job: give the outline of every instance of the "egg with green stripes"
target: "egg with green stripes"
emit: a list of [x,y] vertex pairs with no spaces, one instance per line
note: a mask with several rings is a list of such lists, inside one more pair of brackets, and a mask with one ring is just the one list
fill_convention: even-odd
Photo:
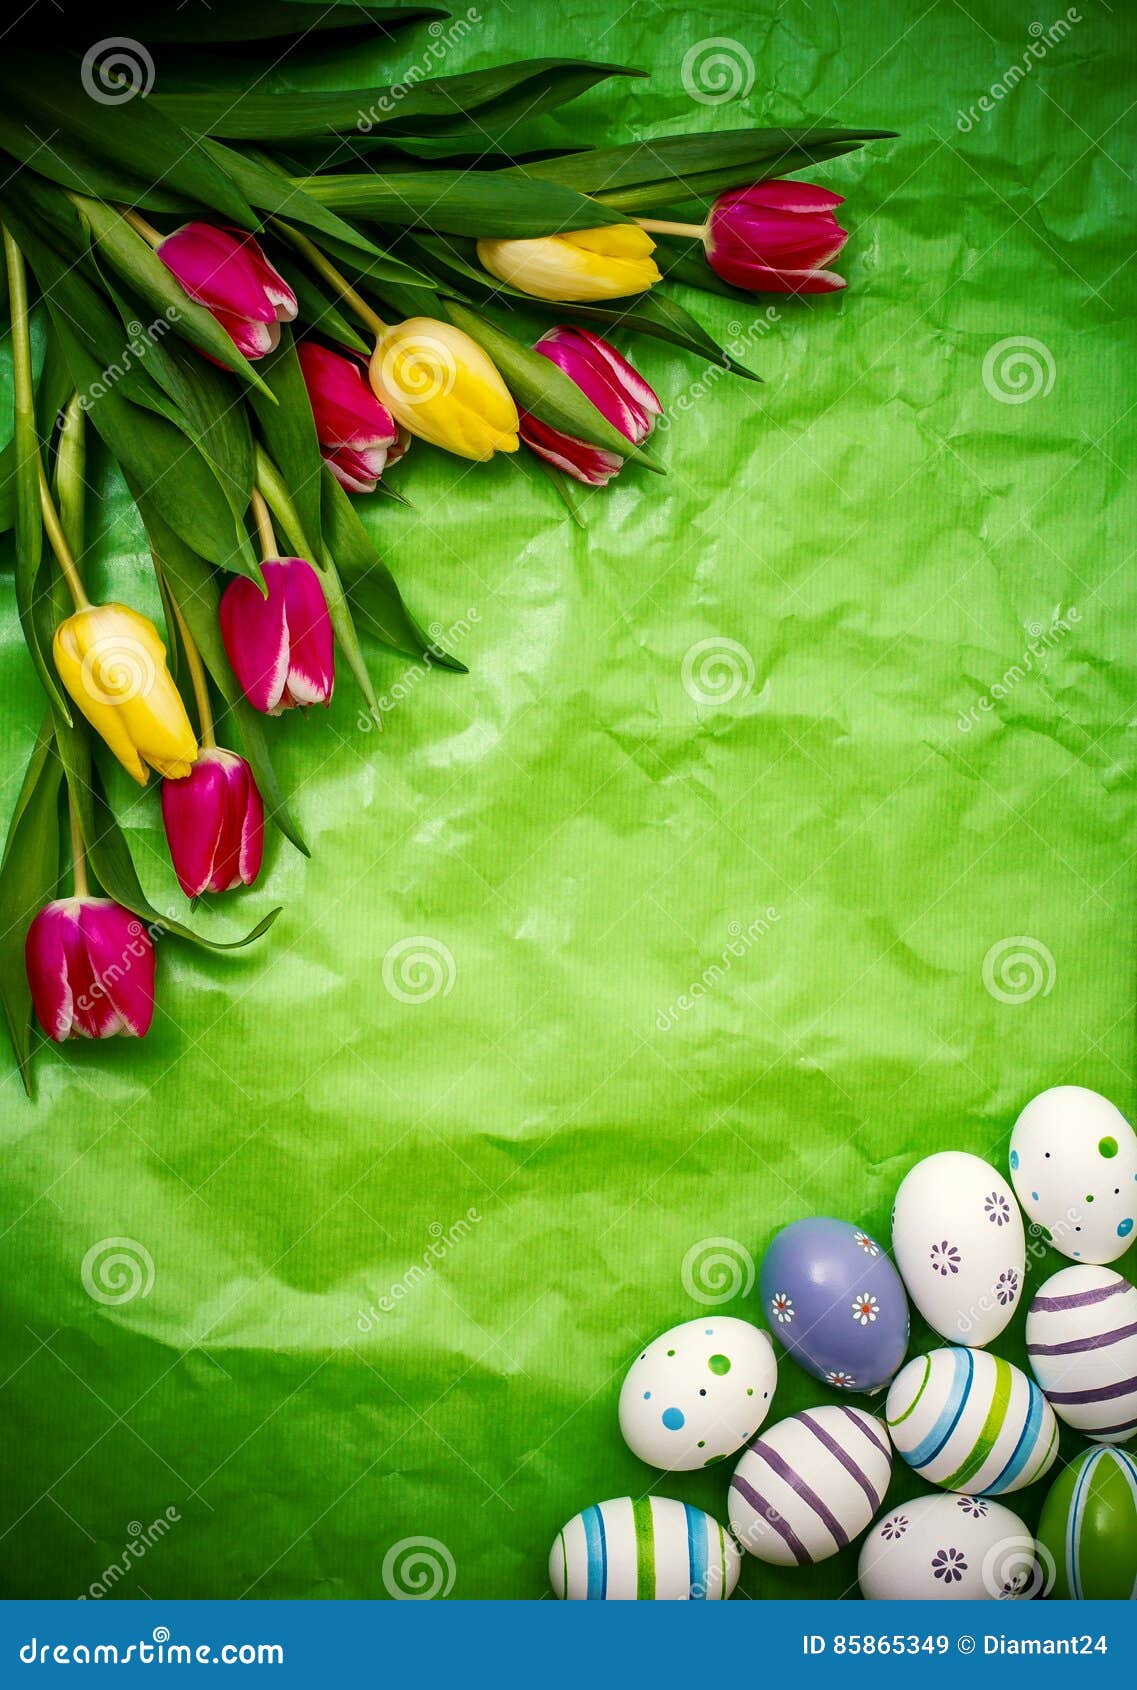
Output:
[[946,1346],[911,1360],[896,1377],[886,1399],[885,1418],[894,1445],[901,1457],[928,1481],[944,1489],[972,1494],[998,1495],[1019,1490],[1049,1471],[1058,1449],[1058,1427],[1054,1413],[1039,1387],[1016,1367],[985,1351]]
[[549,1580],[556,1598],[572,1600],[717,1600],[729,1598],[738,1582],[741,1554],[729,1531],[706,1512],[684,1502],[655,1495],[635,1499],[628,1497],[604,1501],[581,1510],[560,1530],[549,1555]]
[[1110,1447],[1100,1447],[1088,1450],[1065,1468],[1046,1496],[1037,1533],[1041,1553],[1053,1568],[1052,1596],[1064,1599],[1137,1600],[1137,1464],[1126,1452]]

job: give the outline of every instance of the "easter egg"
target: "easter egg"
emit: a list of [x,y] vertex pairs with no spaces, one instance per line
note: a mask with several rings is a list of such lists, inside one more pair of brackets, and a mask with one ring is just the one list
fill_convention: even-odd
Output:
[[620,1429],[632,1452],[651,1465],[668,1470],[691,1470],[736,1452],[755,1434],[767,1415],[777,1381],[777,1364],[770,1335],[747,1321],[731,1317],[706,1315],[670,1329],[651,1343],[631,1366],[620,1391],[619,1410]]
[[1041,1552],[1053,1568],[1053,1596],[1065,1599],[1137,1599],[1137,1464],[1125,1451],[1101,1447],[1086,1451],[1065,1468],[1045,1498],[1037,1534]]
[[549,1556],[549,1581],[557,1598],[572,1600],[685,1600],[726,1599],[734,1591],[740,1571],[740,1553],[729,1533],[707,1513],[691,1505],[665,1497],[649,1496],[637,1499],[626,1497],[597,1503],[576,1514],[559,1532]]
[[762,1561],[781,1566],[804,1565],[823,1560],[843,1549],[869,1525],[883,1498],[891,1476],[892,1456],[884,1423],[860,1409],[842,1404],[817,1407],[782,1420],[753,1442],[743,1454],[734,1473],[729,1494],[730,1524],[742,1547]]
[[876,1523],[862,1544],[857,1575],[862,1595],[868,1600],[995,1600],[1037,1596],[1046,1584],[1044,1570],[1036,1552],[1035,1540],[1019,1517],[1008,1508],[981,1496],[938,1494],[916,1498],[895,1508]]
[[981,1350],[949,1346],[914,1359],[897,1375],[887,1395],[885,1417],[894,1446],[905,1461],[926,1479],[947,1490],[989,1495],[1015,1491],[1041,1477],[1053,1463],[1058,1449],[1058,1428],[1053,1411],[1036,1384],[1016,1367]]
[[879,1244],[865,1232],[840,1219],[812,1218],[792,1222],[776,1235],[763,1260],[760,1277],[761,1305],[774,1333],[802,1368],[836,1388],[872,1392],[884,1386],[898,1369],[907,1347],[909,1323],[907,1302],[899,1274]]
[[1137,1429],[1137,1290],[1114,1270],[1102,1266],[1076,1265],[1059,1271],[1043,1284],[1030,1305],[1026,1325],[1027,1351],[1035,1377],[1058,1416],[1096,1442],[1126,1442]]
[[1011,1179],[1022,1207],[1058,1251],[1072,1259],[1099,1265],[1117,1260],[1133,1241],[1137,1210],[1137,1135],[1115,1106],[1100,1094],[1079,1086],[1059,1086],[1041,1093],[1026,1105],[1015,1123],[1010,1142]]
[[929,1156],[911,1169],[900,1186],[893,1211],[892,1238],[895,1261],[907,1291],[929,1325],[947,1339],[981,1348],[999,1334],[1011,1319],[1023,1288],[1025,1268],[1025,1239],[1021,1213],[1010,1188],[994,1168],[978,1156],[950,1150]]

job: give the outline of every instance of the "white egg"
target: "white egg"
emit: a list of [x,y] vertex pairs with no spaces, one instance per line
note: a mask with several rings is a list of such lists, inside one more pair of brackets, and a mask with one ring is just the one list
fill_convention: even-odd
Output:
[[919,1497],[896,1507],[875,1524],[862,1545],[857,1573],[862,1595],[869,1600],[943,1599],[948,1600],[1024,1598],[1037,1595],[1045,1582],[1034,1539],[1018,1516],[1006,1507],[983,1497],[941,1494]]
[[551,1547],[548,1579],[557,1598],[570,1600],[716,1600],[729,1598],[738,1581],[741,1555],[728,1530],[704,1511],[674,1499],[651,1496],[608,1500],[582,1510],[564,1526]]
[[1054,1413],[1036,1384],[1015,1366],[985,1351],[951,1346],[911,1360],[896,1377],[886,1398],[885,1417],[893,1444],[902,1458],[928,1481],[949,1490],[972,1494],[996,1495],[1021,1489],[1048,1471],[1058,1452],[1058,1428]]
[[1078,1086],[1059,1086],[1039,1094],[1022,1110],[1012,1132],[1010,1144],[1011,1179],[1023,1209],[1059,1252],[1075,1260],[1100,1265],[1117,1260],[1133,1240],[1137,1208],[1137,1134],[1113,1104],[1097,1092]]
[[1040,1287],[1029,1308],[1026,1325],[1027,1350],[1035,1377],[1059,1417],[1097,1443],[1125,1443],[1137,1429],[1137,1290],[1112,1268],[1079,1264],[1057,1272]]
[[692,1470],[734,1453],[755,1434],[767,1415],[777,1382],[777,1362],[768,1333],[744,1320],[710,1313],[672,1328],[651,1343],[629,1368],[619,1396],[619,1427],[630,1449],[645,1462],[666,1470]]
[[893,1211],[892,1236],[894,1258],[908,1292],[929,1325],[946,1338],[975,1347],[985,1346],[1008,1325],[1022,1292],[1025,1270],[1025,1238],[1021,1214],[1012,1192],[999,1173],[986,1161],[965,1152],[949,1151],[931,1155],[912,1168],[900,1186]]
[[762,1561],[781,1566],[804,1565],[828,1559],[868,1527],[885,1494],[891,1476],[892,1458],[886,1428],[880,1420],[853,1406],[824,1405],[791,1416],[769,1429],[744,1452],[732,1479],[728,1502],[731,1526],[742,1547]]

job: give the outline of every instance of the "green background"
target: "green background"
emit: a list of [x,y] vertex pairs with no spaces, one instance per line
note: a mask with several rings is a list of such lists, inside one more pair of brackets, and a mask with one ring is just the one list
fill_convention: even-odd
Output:
[[[789,1219],[833,1212],[884,1234],[895,1186],[920,1153],[960,1146],[1005,1164],[1009,1126],[1032,1093],[1063,1080],[1097,1086],[1131,1114],[1134,1100],[1134,638],[1131,351],[1132,25],[1099,0],[967,134],[958,121],[1063,13],[1028,0],[885,0],[499,7],[489,1],[444,71],[552,52],[650,67],[651,82],[613,83],[544,122],[540,133],[573,143],[775,120],[895,127],[903,136],[813,173],[847,196],[846,294],[812,300],[685,301],[766,380],[711,379],[691,356],[619,335],[669,408],[664,480],[634,469],[587,499],[581,531],[531,465],[467,466],[419,446],[396,477],[413,510],[376,498],[362,507],[415,611],[444,630],[470,676],[426,674],[374,649],[374,670],[393,703],[382,735],[365,731],[347,678],[328,713],[283,721],[275,738],[314,856],[272,842],[262,884],[209,918],[226,933],[278,900],[286,912],[256,952],[224,962],[160,941],[160,1011],[147,1042],[40,1053],[35,1106],[5,1077],[1,1561],[7,1594],[77,1596],[167,1507],[181,1518],[113,1588],[121,1596],[382,1597],[384,1555],[404,1538],[436,1537],[454,1558],[454,1597],[540,1597],[552,1536],[585,1503],[654,1488],[724,1513],[727,1469],[675,1479],[648,1471],[621,1444],[615,1408],[622,1371],[648,1336],[702,1311],[683,1261],[707,1239],[735,1240],[742,1272]],[[3,593],[3,799],[9,808],[42,709]],[[98,475],[99,582],[146,603],[141,530],[112,476]],[[91,1245],[117,1236],[143,1245],[155,1267],[149,1294],[107,1306],[85,1293],[81,1266]],[[756,69],[750,92],[710,107],[684,89],[684,55],[711,36],[743,44]],[[117,790],[145,880],[160,907],[175,907],[155,796]],[[855,1550],[804,1574],[745,1567],[747,1595],[837,1595],[855,1588]],[[383,957],[411,936],[434,942],[441,989],[403,1002],[384,986]],[[396,46],[318,65],[323,81],[397,80],[431,39],[421,26]],[[1040,342],[1041,391],[1007,403],[983,363],[1001,340]],[[769,926],[671,1026],[665,1013],[753,920]],[[826,1395],[787,1361],[772,1419]],[[1000,974],[1000,944],[1025,938],[1037,973]],[[726,668],[698,669],[704,642],[729,643]],[[1022,1359],[1022,1311],[998,1351]],[[475,1212],[421,1275],[424,1251]],[[717,1306],[759,1319],[756,1292]]]

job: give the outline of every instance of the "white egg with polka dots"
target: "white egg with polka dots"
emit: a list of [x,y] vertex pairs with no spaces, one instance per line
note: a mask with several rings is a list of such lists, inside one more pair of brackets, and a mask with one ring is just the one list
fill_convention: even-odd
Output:
[[634,1454],[651,1465],[665,1470],[694,1470],[736,1453],[759,1430],[771,1406],[777,1379],[777,1363],[769,1334],[743,1319],[708,1314],[670,1329],[639,1354],[624,1379],[619,1404],[621,1434]]
[[1010,1140],[1010,1172],[1017,1198],[1035,1226],[1059,1252],[1076,1261],[1100,1266],[1118,1259],[1133,1241],[1137,1207],[1137,1135],[1113,1103],[1093,1090],[1073,1085],[1050,1088],[1028,1103],[1017,1119]]

